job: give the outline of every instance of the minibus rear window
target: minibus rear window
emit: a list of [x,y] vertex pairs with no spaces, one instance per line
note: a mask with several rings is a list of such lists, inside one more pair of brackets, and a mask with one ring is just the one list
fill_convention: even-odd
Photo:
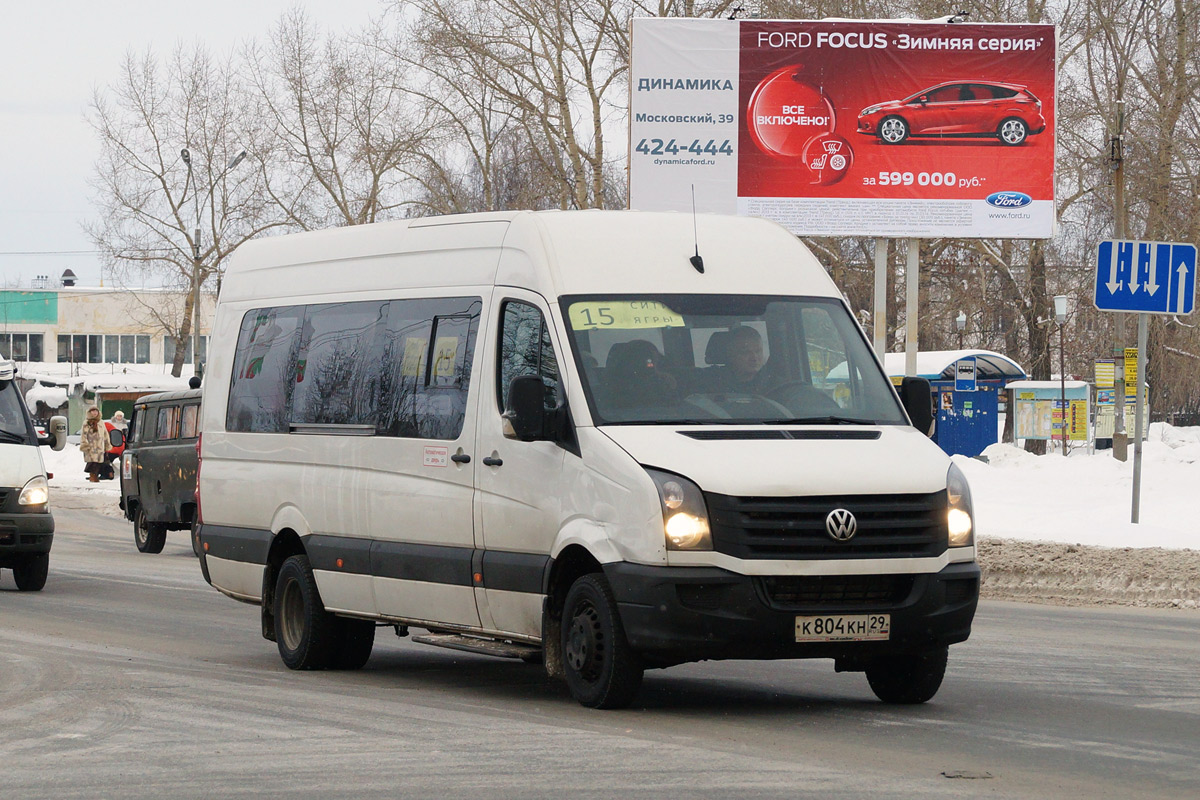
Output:
[[906,424],[906,417],[859,327],[841,302],[833,298],[709,295],[610,295],[561,297],[573,352],[596,424],[804,424],[809,423]]

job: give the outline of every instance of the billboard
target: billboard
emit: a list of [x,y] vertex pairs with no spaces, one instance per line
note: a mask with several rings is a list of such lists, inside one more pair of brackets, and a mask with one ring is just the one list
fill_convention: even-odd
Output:
[[776,220],[796,234],[821,236],[1049,238],[1055,231],[1054,187],[1056,34],[1052,25],[965,24],[843,21],[829,22],[640,18],[634,20],[630,86],[629,207],[644,210],[691,210],[693,193],[697,210],[758,216]]

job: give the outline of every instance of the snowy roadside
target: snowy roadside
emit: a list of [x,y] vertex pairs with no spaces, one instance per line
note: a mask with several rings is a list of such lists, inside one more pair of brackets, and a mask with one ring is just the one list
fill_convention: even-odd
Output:
[[986,598],[1075,606],[1106,605],[1200,609],[1200,551],[1157,548],[1113,548],[1059,543],[983,538],[976,554],[982,570],[981,594]]

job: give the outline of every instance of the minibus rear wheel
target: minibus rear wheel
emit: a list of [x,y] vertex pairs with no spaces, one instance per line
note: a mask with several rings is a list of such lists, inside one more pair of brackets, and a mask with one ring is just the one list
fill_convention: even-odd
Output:
[[274,621],[277,645],[283,662],[291,669],[302,670],[324,669],[330,665],[339,642],[339,620],[324,608],[307,555],[299,554],[287,558],[280,567],[275,590]]
[[644,668],[640,659],[628,643],[620,619],[616,602],[608,582],[602,575],[593,573],[581,576],[570,587],[564,605],[561,639],[566,681],[573,697],[584,706],[594,708],[621,708],[630,704],[640,689]]
[[943,680],[947,664],[948,648],[942,647],[920,653],[899,655],[875,660],[865,671],[870,687],[881,701],[892,704],[918,704],[926,702],[935,696]]

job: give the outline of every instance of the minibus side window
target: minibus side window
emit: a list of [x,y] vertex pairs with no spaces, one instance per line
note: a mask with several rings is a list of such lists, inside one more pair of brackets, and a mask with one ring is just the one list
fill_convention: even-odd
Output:
[[385,365],[383,357],[383,331],[387,318],[389,304],[386,300],[307,306],[301,330],[291,420],[293,424],[377,425],[381,378]]
[[465,418],[475,340],[482,303],[478,297],[391,300],[380,350],[384,367],[378,382],[378,434],[403,437],[454,440],[461,434]]
[[241,432],[287,432],[289,428],[292,389],[296,382],[300,325],[304,311],[304,306],[286,308],[269,308],[250,310],[243,318],[233,365],[233,371],[226,416],[226,430]]
[[541,377],[545,390],[544,406],[552,410],[558,403],[559,375],[556,356],[550,339],[549,332],[541,313],[536,307],[522,302],[510,301],[504,304],[499,346],[500,350],[497,393],[501,412],[506,407],[509,385],[514,378],[527,375],[537,375]]

